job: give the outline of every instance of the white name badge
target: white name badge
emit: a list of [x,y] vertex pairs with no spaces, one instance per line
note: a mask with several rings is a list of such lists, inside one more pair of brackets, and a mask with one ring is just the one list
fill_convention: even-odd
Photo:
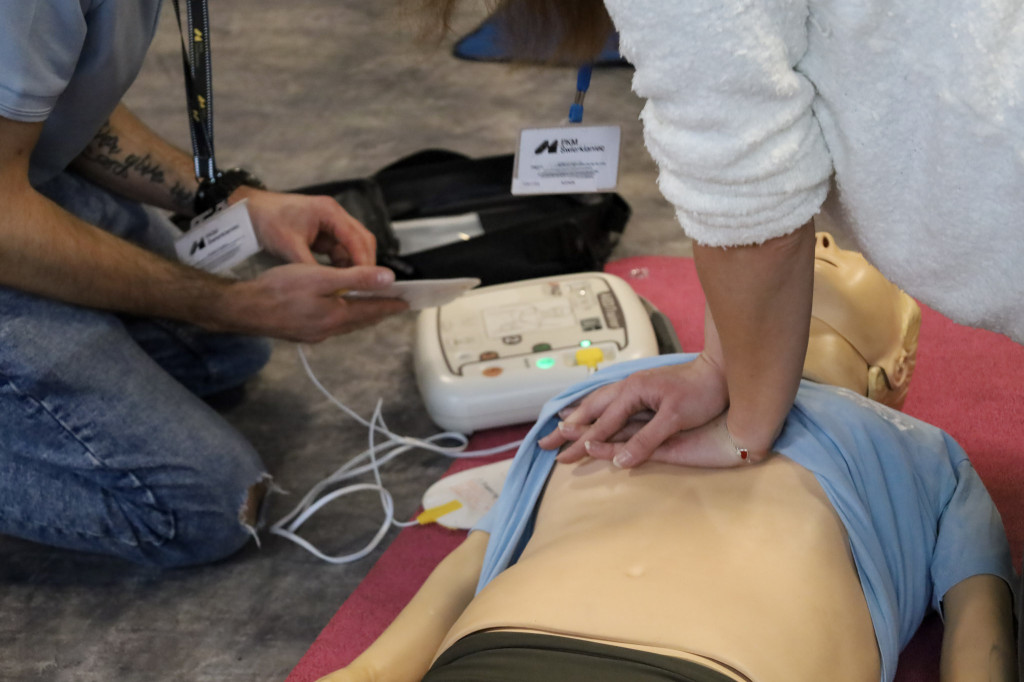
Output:
[[570,126],[541,129],[525,129],[521,131],[515,161],[511,191],[513,195],[612,191],[617,183],[621,131],[618,126]]
[[261,250],[246,206],[247,200],[243,200],[231,206],[193,219],[190,230],[182,237],[176,241],[176,251],[180,261],[194,267],[214,273],[222,273],[234,267]]

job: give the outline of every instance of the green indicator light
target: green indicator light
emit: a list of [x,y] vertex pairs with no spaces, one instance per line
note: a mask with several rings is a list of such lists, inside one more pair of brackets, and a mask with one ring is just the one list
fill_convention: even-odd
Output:
[[579,343],[582,348],[586,348],[591,346],[592,342],[589,340],[583,340]]
[[536,366],[540,369],[549,369],[555,366],[555,359],[550,357],[541,357],[536,362]]

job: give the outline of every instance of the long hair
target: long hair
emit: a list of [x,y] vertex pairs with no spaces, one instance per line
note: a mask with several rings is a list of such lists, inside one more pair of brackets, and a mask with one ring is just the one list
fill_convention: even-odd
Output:
[[[614,30],[613,24],[601,0],[501,0],[493,4],[495,17],[500,18],[505,46],[516,54],[538,61],[580,63],[591,60],[599,54]],[[418,0],[429,20],[437,32],[446,32],[460,0]]]

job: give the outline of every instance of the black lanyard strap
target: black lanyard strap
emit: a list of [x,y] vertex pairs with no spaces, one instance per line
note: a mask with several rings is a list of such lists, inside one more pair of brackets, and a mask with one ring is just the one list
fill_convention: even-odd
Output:
[[212,72],[208,7],[207,0],[186,0],[186,22],[187,32],[183,31],[179,0],[173,0],[181,41],[187,103],[196,177],[201,182],[216,183],[217,174],[214,150]]

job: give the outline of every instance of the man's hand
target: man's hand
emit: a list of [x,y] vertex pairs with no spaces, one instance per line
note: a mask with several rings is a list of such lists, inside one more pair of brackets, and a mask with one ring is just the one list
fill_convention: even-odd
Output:
[[562,413],[563,421],[555,431],[539,441],[542,448],[555,449],[572,441],[558,456],[559,461],[570,464],[588,455],[598,458],[613,460],[617,466],[629,468],[647,461],[657,450],[662,461],[696,464],[707,459],[698,446],[706,446],[715,439],[717,455],[709,457],[718,467],[729,463],[720,455],[732,449],[725,447],[728,437],[721,425],[714,434],[712,428],[726,408],[728,401],[724,372],[703,353],[692,362],[638,372],[620,382],[603,387],[590,394],[574,408]]
[[226,320],[226,330],[268,336],[300,342],[315,343],[335,335],[349,332],[375,324],[385,317],[408,309],[408,304],[398,299],[345,299],[340,295],[347,290],[371,291],[385,288],[394,281],[394,274],[387,268],[361,265],[344,268],[337,268],[321,265],[289,264],[271,268],[252,280],[233,283],[221,298],[218,317],[210,323],[216,325],[216,319]]
[[314,253],[325,255],[335,267],[373,265],[376,261],[376,239],[363,225],[349,214],[331,197],[279,193],[243,187],[232,193],[231,204],[246,197],[250,215],[260,243],[268,252],[291,263],[316,264]]
[[[392,271],[375,267],[375,238],[331,198],[279,194],[240,187],[231,199],[250,198],[250,211],[261,241],[270,252],[299,264],[276,267],[247,282],[230,280],[170,261],[80,220],[38,193],[28,181],[29,160],[42,131],[42,123],[25,123],[0,118],[0,284],[58,300],[106,310],[187,321],[214,330],[264,335],[310,343],[375,323],[384,317],[407,309],[405,302],[390,300],[344,300],[338,293],[347,290],[377,291],[395,280]],[[195,185],[189,157],[154,135],[124,107],[118,107],[74,167],[87,178],[115,192],[171,210],[191,211]],[[326,254],[339,268],[316,264],[313,251]],[[145,167],[128,160],[146,159]]]
[[[394,282],[394,274],[388,269],[374,266],[376,258],[376,239],[362,224],[350,215],[331,197],[279,193],[243,187],[232,194],[231,203],[248,198],[248,209],[260,242],[266,251],[291,263],[271,268],[252,280],[232,287],[224,305],[233,306],[239,315],[233,317],[235,329],[293,341],[313,343],[375,324],[385,317],[409,309],[405,302],[392,299],[345,299],[340,295],[349,290],[372,291],[385,288]],[[331,267],[319,264],[313,253],[325,255],[330,259]],[[244,327],[247,321],[253,323],[249,329]]]

